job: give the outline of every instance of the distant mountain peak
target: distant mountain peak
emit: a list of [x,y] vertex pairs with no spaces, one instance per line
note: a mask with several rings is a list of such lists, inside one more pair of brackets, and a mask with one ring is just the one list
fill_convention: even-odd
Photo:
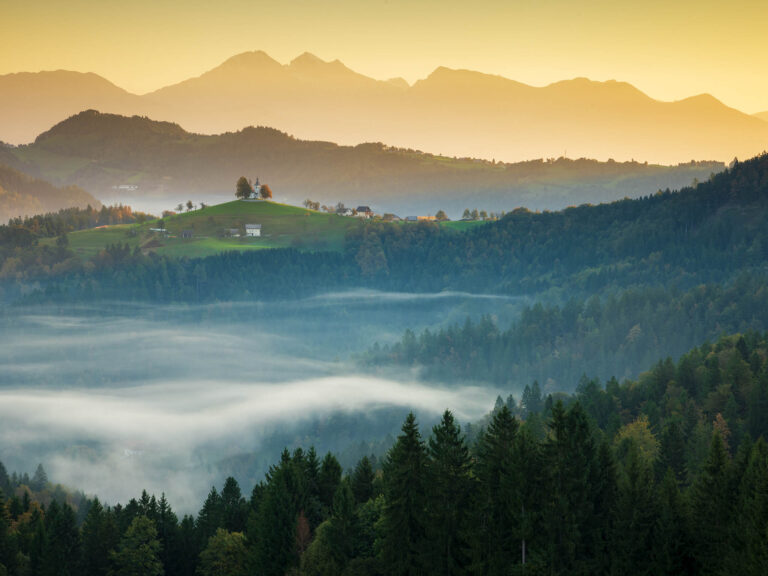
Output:
[[465,69],[454,69],[443,66],[439,66],[426,78],[415,83],[414,87],[419,86],[423,87],[433,85],[461,85],[480,90],[486,89],[490,85],[498,87],[500,86],[527,89],[533,89],[529,85],[498,75],[491,74]]
[[[315,55],[306,51],[301,54],[292,60],[289,65],[291,67],[300,67],[324,65],[329,64]],[[337,59],[335,62],[341,63]]]
[[279,66],[280,64],[265,52],[261,50],[251,51],[241,53],[231,57],[222,63],[218,68],[248,68],[256,66]]
[[406,89],[410,87],[410,85],[404,78],[400,77],[390,78],[386,82],[399,88]]

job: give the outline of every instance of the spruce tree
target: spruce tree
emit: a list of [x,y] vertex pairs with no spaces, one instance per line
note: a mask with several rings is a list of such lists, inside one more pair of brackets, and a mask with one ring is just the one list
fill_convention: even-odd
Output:
[[460,428],[455,422],[453,414],[446,410],[439,425],[435,426],[428,442],[428,479],[429,483],[427,512],[425,516],[427,543],[426,565],[432,574],[447,576],[465,574],[468,563],[469,544],[467,540],[467,532],[471,508],[471,499],[474,485],[471,473],[471,461],[468,448]]
[[196,519],[196,528],[198,553],[207,546],[208,540],[215,534],[217,529],[223,525],[223,506],[222,499],[214,485],[211,489]]
[[751,448],[748,464],[738,483],[738,502],[735,516],[738,521],[733,524],[729,540],[729,545],[724,563],[724,573],[752,576],[764,574],[768,565],[768,447],[762,437]]
[[254,543],[251,553],[251,567],[253,572],[265,576],[283,576],[288,568],[296,563],[295,540],[296,516],[286,482],[287,468],[281,467],[275,469],[264,490],[255,520],[255,525],[252,530]]
[[407,417],[395,444],[388,453],[384,467],[384,490],[386,501],[382,519],[381,546],[382,559],[387,569],[387,573],[393,576],[419,576],[425,573],[423,558],[425,543],[426,473],[426,458],[425,449],[414,414],[410,413]]
[[358,504],[363,504],[369,500],[373,495],[373,483],[375,476],[371,462],[367,456],[364,456],[356,465],[351,478],[351,488]]
[[92,503],[81,530],[83,557],[81,572],[84,576],[103,576],[110,569],[110,552],[115,549],[119,541],[117,527],[110,512],[104,509],[99,500],[95,498]]
[[160,499],[157,503],[157,515],[155,522],[158,533],[158,538],[161,545],[160,558],[163,565],[166,576],[178,576],[181,572],[181,560],[179,552],[180,541],[179,540],[179,525],[177,516],[176,516],[166,498],[165,493],[162,493]]
[[318,476],[318,485],[320,500],[327,511],[332,510],[334,496],[341,480],[342,472],[341,466],[335,456],[329,452],[323,459]]
[[657,490],[658,513],[653,534],[653,543],[651,549],[653,564],[652,573],[662,575],[674,575],[688,573],[690,545],[690,540],[686,529],[687,523],[687,508],[679,489],[675,473],[672,469],[668,468]]
[[541,539],[542,529],[541,522],[543,510],[543,499],[545,491],[544,482],[545,476],[540,445],[532,435],[526,422],[515,435],[513,443],[512,466],[512,474],[502,478],[502,489],[508,493],[508,502],[511,516],[515,525],[514,536],[518,554],[516,562],[520,564],[522,572],[531,567],[542,564],[543,543]]
[[29,484],[31,489],[36,492],[39,492],[43,490],[48,482],[47,474],[43,468],[42,464],[38,464],[35,472]]
[[355,510],[355,500],[347,478],[339,486],[334,497],[333,508],[326,534],[328,544],[332,555],[339,570],[343,570],[349,561],[354,557],[357,550],[358,525]]
[[692,510],[692,533],[695,556],[700,574],[714,574],[718,573],[726,553],[727,537],[731,515],[734,505],[734,497],[729,480],[730,463],[720,433],[714,430],[707,460],[691,492]]
[[577,402],[567,412],[559,400],[553,407],[549,438],[545,447],[550,490],[546,524],[549,532],[549,556],[554,572],[594,573],[595,564],[601,559],[593,552],[599,546],[599,522],[595,512],[597,492],[593,484],[596,474],[596,451],[586,414]]
[[657,518],[655,491],[651,464],[641,453],[635,441],[630,438],[624,465],[620,475],[611,549],[614,572],[620,574],[634,573],[640,576],[654,573],[654,567],[651,563],[652,559],[648,552],[652,549],[652,538]]
[[11,487],[11,483],[10,478],[5,467],[1,461],[0,464],[0,490],[6,497],[12,493]]
[[494,414],[488,429],[480,438],[477,450],[477,478],[479,485],[476,495],[477,501],[475,505],[476,514],[472,552],[472,563],[476,570],[481,566],[485,567],[483,573],[491,575],[505,574],[509,567],[517,562],[520,557],[516,534],[518,527],[515,516],[520,510],[510,490],[510,479],[514,477],[514,442],[520,425],[506,406],[501,406]]
[[80,543],[80,535],[76,525],[75,513],[67,503],[61,506],[54,500],[48,508],[45,518],[46,539],[43,551],[41,571],[44,576],[65,576],[78,574],[81,550]]
[[242,496],[239,485],[233,477],[228,477],[221,492],[222,510],[222,527],[229,532],[243,532],[245,528],[246,518],[246,505],[245,500]]

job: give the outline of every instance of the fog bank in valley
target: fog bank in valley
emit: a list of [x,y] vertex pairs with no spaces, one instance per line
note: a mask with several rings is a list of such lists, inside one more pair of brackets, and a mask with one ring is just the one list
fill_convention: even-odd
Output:
[[195,511],[212,484],[231,472],[243,483],[245,492],[277,457],[283,446],[311,445],[352,457],[391,441],[408,410],[417,411],[425,434],[443,409],[451,408],[462,422],[479,417],[491,407],[497,391],[470,386],[450,387],[422,384],[413,372],[376,377],[358,373],[349,357],[376,342],[388,342],[400,337],[405,328],[436,327],[482,313],[494,313],[504,322],[515,314],[520,304],[517,300],[450,293],[435,295],[383,294],[369,290],[325,295],[297,302],[225,304],[195,307],[159,307],[119,304],[100,307],[3,310],[0,314],[0,331],[4,344],[0,352],[0,459],[10,469],[31,471],[42,461],[51,479],[114,503],[138,495],[142,489],[172,494],[172,505],[183,511]]

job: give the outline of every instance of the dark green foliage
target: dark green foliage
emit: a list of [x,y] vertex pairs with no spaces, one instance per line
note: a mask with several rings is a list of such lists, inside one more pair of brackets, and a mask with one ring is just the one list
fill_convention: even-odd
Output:
[[369,458],[365,455],[354,468],[351,480],[351,488],[358,504],[363,504],[369,500],[373,495],[373,485],[375,474]]
[[502,405],[494,414],[488,429],[478,442],[476,471],[478,484],[476,510],[479,515],[474,531],[473,564],[477,572],[480,566],[486,567],[480,572],[492,575],[503,574],[508,567],[521,559],[519,546],[520,542],[516,537],[517,525],[517,514],[522,514],[522,508],[518,507],[519,502],[511,502],[513,496],[510,490],[515,473],[514,466],[514,442],[520,425],[506,406]]
[[255,189],[253,187],[246,177],[242,176],[236,181],[235,194],[236,198],[241,199],[248,199]]
[[333,502],[333,510],[326,530],[327,544],[335,565],[339,570],[343,570],[351,559],[356,555],[358,547],[357,543],[358,525],[355,509],[356,505],[354,496],[347,479],[339,484]]
[[731,465],[720,434],[716,431],[712,436],[709,455],[700,476],[692,488],[691,497],[692,511],[692,520],[691,524],[694,554],[698,561],[698,571],[702,574],[719,574],[728,551],[727,538],[728,526],[734,512],[735,492],[731,483],[730,467]]
[[586,413],[577,402],[567,412],[560,401],[554,406],[549,438],[545,445],[549,476],[549,497],[545,512],[545,521],[549,531],[549,553],[554,570],[575,573],[591,573],[602,572],[600,564],[604,561],[607,550],[603,533],[606,518],[601,516],[597,507],[598,497],[602,498],[611,493],[611,472],[608,462],[601,463]]
[[75,514],[71,507],[66,504],[61,506],[54,500],[47,509],[45,517],[45,529],[46,537],[42,553],[41,573],[46,576],[65,576],[78,574],[78,561],[80,557],[80,535],[76,525]]
[[201,550],[207,543],[210,538],[215,534],[217,529],[223,525],[223,520],[224,512],[222,499],[214,485],[211,489],[197,517],[196,524],[196,532],[198,536],[198,549]]
[[318,475],[318,486],[320,501],[329,511],[333,505],[334,498],[342,476],[342,471],[341,466],[335,456],[331,453],[327,453],[322,462]]
[[[436,331],[426,331],[418,336],[407,332],[399,343],[369,351],[364,361],[372,365],[392,364],[423,367],[426,378],[441,381],[485,381],[501,386],[527,386],[531,381],[550,382],[559,390],[574,390],[579,375],[585,373],[601,379],[635,377],[659,358],[666,356],[679,357],[702,342],[716,339],[725,331],[768,328],[768,294],[764,275],[742,276],[733,284],[700,286],[684,292],[661,287],[637,287],[597,300],[572,300],[564,305],[535,305],[524,308],[520,317],[504,332],[488,316]],[[690,388],[691,372],[683,366],[683,378],[677,381],[688,393],[697,395],[703,391]],[[753,392],[755,401],[768,405],[765,387]],[[530,385],[528,395],[524,392],[524,410],[534,387]],[[707,391],[717,387],[714,381],[706,385]],[[612,407],[606,406],[605,415],[613,414]],[[744,367],[736,364],[733,371]]]
[[156,511],[153,518],[155,522],[161,547],[160,554],[160,558],[163,565],[166,576],[175,576],[179,574],[185,574],[181,562],[181,549],[182,542],[180,538],[178,519],[167,500],[163,492],[159,501],[157,501]]
[[161,546],[157,536],[157,531],[152,520],[144,516],[137,516],[133,520],[123,536],[116,551],[112,555],[112,563],[113,567],[109,576],[163,576],[164,572],[159,556]]
[[754,576],[765,573],[766,566],[768,566],[768,449],[762,437],[751,450],[747,467],[739,481],[739,495],[735,513],[738,522],[734,522],[729,539],[731,544],[724,566],[724,572]]
[[241,494],[240,488],[236,480],[228,476],[222,489],[221,495],[222,515],[221,524],[226,531],[231,532],[236,532],[240,533],[244,531],[247,518],[247,506],[245,500]]
[[178,572],[176,573],[186,576],[192,576],[196,573],[197,559],[197,538],[195,532],[195,523],[193,517],[185,515],[179,525],[176,563]]
[[287,469],[282,467],[275,470],[264,489],[253,528],[249,532],[254,542],[251,555],[251,567],[253,572],[267,576],[283,576],[288,568],[297,563],[295,544],[296,515],[286,481]]
[[644,575],[657,573],[649,552],[655,543],[653,539],[657,520],[657,508],[652,466],[644,457],[634,442],[631,441],[619,479],[614,524],[612,528],[613,537],[610,547],[610,552],[613,557],[612,567],[616,573]]
[[672,575],[688,573],[690,565],[690,545],[687,528],[688,524],[688,509],[679,490],[675,474],[672,470],[668,469],[658,487],[658,495],[657,499],[658,515],[653,532],[651,547],[655,574],[666,575]]
[[[512,414],[526,411],[512,399],[500,400],[476,433],[470,449],[451,412],[445,412],[424,446],[414,415],[410,413],[386,461],[381,478],[374,478],[372,462],[364,458],[346,478],[331,455],[319,464],[314,450],[285,450],[246,504],[234,479],[227,479],[220,493],[213,487],[196,521],[188,515],[179,523],[164,495],[159,500],[145,491],[124,506],[104,507],[98,500],[78,502],[84,522],[78,530],[74,509],[54,499],[44,511],[33,494],[0,501],[0,563],[10,576],[60,574],[177,574],[248,573],[279,576],[287,574],[317,575],[590,574],[728,574],[763,575],[768,558],[768,455],[763,430],[756,441],[734,432],[752,421],[748,401],[757,381],[765,376],[768,334],[749,333],[724,338],[690,351],[678,363],[662,360],[637,381],[599,383],[584,377],[575,395],[547,396],[540,412],[530,411],[522,421]],[[726,418],[719,412],[724,388],[737,400],[733,415]],[[337,485],[330,510],[320,507],[321,486]],[[224,525],[237,523],[244,509],[249,512],[246,534],[226,530]],[[30,477],[13,473],[7,482],[18,494]],[[318,519],[314,524],[305,511],[313,509]],[[383,484],[383,495],[374,490],[375,483]]]
[[119,542],[119,535],[112,511],[104,509],[98,499],[94,499],[81,529],[83,559],[80,573],[84,576],[102,576],[108,572],[110,565],[110,553],[116,549]]
[[7,508],[4,494],[0,490],[0,575],[4,570],[6,574],[15,567],[16,561],[16,550],[15,543],[10,532],[10,517]]
[[0,490],[4,495],[8,495],[11,493],[11,489],[10,478],[4,465],[0,461]]
[[206,546],[200,555],[200,564],[196,574],[200,576],[244,576],[248,575],[247,564],[247,550],[243,534],[239,532],[230,532],[220,527],[209,540]]
[[410,412],[403,426],[401,434],[388,454],[384,467],[384,482],[386,503],[382,518],[381,547],[382,561],[388,568],[388,573],[394,576],[416,576],[424,573],[424,553],[426,541],[425,510],[427,493],[426,474],[426,456],[424,444],[414,415]]
[[426,530],[426,552],[424,560],[431,573],[449,576],[465,574],[469,563],[468,555],[469,551],[469,527],[474,483],[471,473],[471,461],[468,448],[460,428],[450,411],[445,411],[439,425],[435,426],[429,439],[427,451],[428,457],[426,474],[429,484],[425,516]]

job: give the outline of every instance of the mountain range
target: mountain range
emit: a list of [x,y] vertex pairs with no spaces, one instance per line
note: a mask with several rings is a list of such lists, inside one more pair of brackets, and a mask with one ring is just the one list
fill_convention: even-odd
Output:
[[598,82],[579,77],[539,88],[480,72],[439,67],[427,77],[410,85],[400,78],[382,82],[354,72],[339,61],[326,62],[306,52],[285,66],[261,51],[241,53],[200,76],[142,95],[131,94],[97,75],[62,71],[0,75],[0,139],[15,144],[32,141],[37,135],[65,117],[89,108],[126,115],[142,115],[178,123],[189,131],[210,134],[238,130],[247,125],[270,126],[303,139],[321,139],[350,145],[366,142],[383,142],[398,147],[425,150],[443,155],[514,161],[562,156],[645,161],[670,164],[697,159],[731,160],[734,156],[749,157],[768,148],[768,124],[764,116],[744,114],[705,94],[673,102],[656,101],[628,83],[614,81]]
[[664,188],[678,188],[722,170],[724,165],[717,162],[696,162],[665,166],[634,162],[559,159],[506,163],[469,159],[457,159],[372,143],[346,147],[327,142],[299,140],[272,128],[250,128],[218,135],[190,134],[176,124],[103,113],[91,110],[74,115],[40,135],[32,144],[0,149],[0,162],[59,185],[78,185],[105,201],[127,203],[145,210],[159,211],[190,199],[215,203],[232,197],[237,178],[242,175],[268,183],[279,201],[297,204],[308,198],[331,206],[340,201],[350,205],[368,204],[378,212],[393,212],[402,216],[413,214],[432,214],[442,208],[455,218],[467,207],[499,212],[524,205],[530,209],[556,209],[575,204],[604,202],[619,198],[647,195]]

